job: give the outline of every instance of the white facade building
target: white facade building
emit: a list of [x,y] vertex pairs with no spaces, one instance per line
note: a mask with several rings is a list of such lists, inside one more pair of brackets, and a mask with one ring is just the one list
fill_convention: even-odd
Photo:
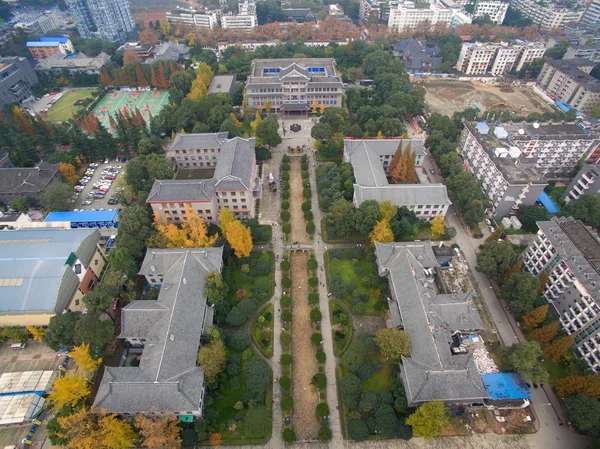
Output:
[[211,29],[220,22],[217,12],[204,13],[204,14],[191,11],[187,12],[173,11],[175,12],[166,12],[166,20],[171,23],[175,27],[180,27],[192,29],[197,29],[206,28]]
[[427,8],[416,7],[417,4],[407,1],[390,10],[388,25],[391,31],[401,32],[406,29],[414,30],[422,23],[427,21],[431,27],[441,22],[450,25],[453,15],[453,11],[431,2]]
[[488,15],[493,23],[500,25],[504,20],[509,4],[508,2],[504,2],[499,0],[481,0],[476,3],[474,11],[474,17],[478,18],[483,16]]
[[581,20],[582,23],[594,26],[600,25],[600,0],[592,0],[589,5],[582,17]]
[[528,248],[523,256],[524,267],[536,277],[546,273],[550,273],[544,288],[544,295],[550,304],[550,312],[557,317],[566,333],[570,335],[576,333],[574,344],[576,355],[584,359],[595,372],[600,372],[600,308],[598,304],[600,297],[600,267],[598,263],[600,256],[600,243],[597,238],[582,222],[571,218],[556,218],[551,221],[538,222],[537,238]]
[[565,24],[578,22],[582,19],[585,10],[581,7],[577,10],[570,9],[560,4],[555,4],[550,1],[543,4],[535,0],[512,0],[510,5],[529,18],[542,29],[548,30],[554,28],[564,28]]
[[128,33],[132,32],[135,26],[127,0],[65,0],[71,15],[76,22],[78,31],[83,38],[98,38],[114,42],[125,42]]
[[54,11],[48,14],[39,13],[39,15],[22,15],[26,19],[15,23],[14,28],[20,28],[29,34],[34,34],[43,35],[60,28],[60,21]]
[[457,62],[456,69],[468,75],[483,75],[489,73],[496,75],[503,75],[508,73],[512,70],[520,70],[525,64],[542,57],[545,51],[545,45],[541,42],[533,42],[517,41],[513,43],[502,42],[498,43],[463,43],[462,49]]
[[258,25],[256,13],[256,5],[252,1],[246,0],[246,1],[239,3],[239,15],[224,15],[221,19],[221,24],[223,28],[238,29],[249,31]]

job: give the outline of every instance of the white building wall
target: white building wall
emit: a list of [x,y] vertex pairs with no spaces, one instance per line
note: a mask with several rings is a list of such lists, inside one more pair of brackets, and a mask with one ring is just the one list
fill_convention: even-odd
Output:
[[474,12],[474,17],[483,17],[484,15],[488,15],[493,23],[497,24],[501,24],[504,20],[509,4],[508,2],[504,2],[497,0],[485,0],[481,1],[477,1]]

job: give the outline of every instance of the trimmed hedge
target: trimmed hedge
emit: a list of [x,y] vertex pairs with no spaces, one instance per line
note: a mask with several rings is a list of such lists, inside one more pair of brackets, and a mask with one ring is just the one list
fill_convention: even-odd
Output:
[[320,345],[322,340],[322,336],[321,333],[316,332],[311,335],[311,342],[314,346],[318,346]]
[[286,200],[289,199],[290,195],[290,194],[288,190],[284,190],[282,193],[282,198]]
[[288,222],[287,222],[282,225],[282,229],[284,233],[289,234],[291,231],[291,224]]
[[291,160],[289,155],[284,155],[282,159],[282,162],[285,163],[289,163],[290,161]]
[[286,222],[290,220],[290,216],[291,216],[290,212],[286,210],[282,210],[280,214],[281,219]]
[[323,419],[330,415],[330,411],[327,403],[319,403],[316,407],[316,414],[319,419]]
[[289,443],[293,443],[296,441],[296,437],[295,432],[291,429],[286,428],[283,432],[283,438],[284,442]]
[[318,262],[314,258],[310,258],[308,261],[307,265],[309,270],[316,270],[318,266]]
[[279,383],[280,385],[284,390],[288,390],[291,386],[291,380],[289,376],[282,376],[281,378],[280,376]]
[[309,178],[309,174],[307,170],[303,170],[302,169],[301,174],[302,179],[307,179]]
[[290,396],[283,396],[281,400],[281,406],[282,410],[286,411],[290,411],[293,409],[294,403],[293,398]]
[[292,320],[292,315],[290,311],[286,310],[282,312],[281,317],[282,321],[287,324],[291,322]]
[[317,287],[319,283],[319,281],[317,277],[312,277],[308,279],[309,286],[313,287]]
[[321,351],[320,351],[316,353],[316,358],[319,363],[324,363],[326,360],[326,356],[325,352]]
[[331,440],[332,436],[331,430],[326,426],[322,426],[318,433],[318,435],[319,441],[323,442],[327,442]]
[[313,234],[315,231],[315,225],[313,221],[308,221],[306,225],[306,232],[309,234]]
[[289,172],[283,172],[282,175],[282,179],[286,181],[290,179],[290,175]]
[[288,210],[290,206],[290,205],[289,201],[283,201],[281,204],[281,208],[284,210]]
[[304,162],[302,162],[301,165],[301,169],[304,170],[308,170],[308,163]]
[[290,170],[290,164],[288,163],[282,163],[282,170],[285,172]]
[[309,201],[304,201],[302,205],[302,210],[303,212],[310,211],[312,208],[312,203]]
[[313,219],[313,212],[311,211],[305,211],[304,214],[304,218],[308,221],[314,220]]
[[309,302],[311,305],[315,305],[319,303],[319,297],[318,293],[310,293],[308,297],[309,301]]
[[282,295],[280,302],[282,307],[289,307],[291,304],[291,297],[288,295]]
[[289,271],[290,267],[290,262],[287,260],[282,260],[281,264],[280,262],[280,267],[282,271]]
[[292,364],[293,359],[291,355],[289,354],[283,354],[281,357],[281,364],[284,366],[288,366]]
[[311,189],[308,187],[303,190],[303,195],[305,199],[311,198],[312,192],[311,194]]
[[312,311],[311,309],[310,315],[311,321],[316,322],[321,321],[322,317],[322,315],[319,309],[313,309]]
[[282,276],[282,287],[286,288],[290,288],[292,283],[290,278],[288,276],[284,276],[283,278]]

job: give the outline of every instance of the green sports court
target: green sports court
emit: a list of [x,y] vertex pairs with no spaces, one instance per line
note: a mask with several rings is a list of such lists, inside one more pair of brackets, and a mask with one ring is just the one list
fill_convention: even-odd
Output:
[[93,112],[100,122],[107,130],[111,129],[109,119],[109,115],[116,119],[118,112],[128,110],[133,113],[137,107],[141,113],[149,126],[149,116],[156,117],[162,109],[169,101],[169,95],[167,91],[116,91],[107,93],[98,104]]

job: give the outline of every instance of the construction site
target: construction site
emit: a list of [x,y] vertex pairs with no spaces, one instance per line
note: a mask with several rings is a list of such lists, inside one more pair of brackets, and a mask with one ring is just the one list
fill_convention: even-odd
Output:
[[444,115],[452,116],[454,112],[472,108],[477,109],[481,112],[490,111],[509,111],[516,114],[527,115],[534,112],[541,113],[554,111],[553,107],[547,103],[533,91],[531,87],[502,83],[483,83],[479,81],[433,80],[422,80],[421,84],[426,90],[426,102],[431,112],[437,112]]

